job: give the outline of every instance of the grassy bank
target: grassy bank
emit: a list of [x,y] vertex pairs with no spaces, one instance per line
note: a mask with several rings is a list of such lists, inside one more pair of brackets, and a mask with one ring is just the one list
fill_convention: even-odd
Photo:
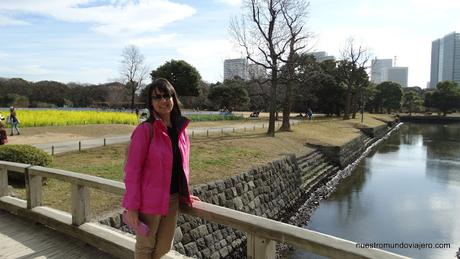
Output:
[[[265,133],[266,129],[256,129],[255,131],[231,133],[206,137],[202,136],[192,138],[190,167],[191,165],[191,185],[198,184],[224,178],[247,171],[251,168],[268,162],[287,154],[303,154],[313,151],[304,144],[311,143],[329,145],[340,145],[358,136],[361,132],[356,128],[362,126],[373,127],[381,125],[390,120],[390,116],[384,115],[366,115],[365,124],[361,126],[359,119],[344,121],[339,118],[331,118],[310,121],[294,126],[292,132],[278,132],[275,138],[267,137]],[[55,156],[51,167],[98,176],[119,181],[123,181],[123,174],[122,170],[126,148],[126,144],[121,144],[77,152],[68,153]],[[44,189],[44,203],[58,209],[70,211],[70,186],[55,180],[50,179]],[[106,211],[119,208],[120,197],[97,191],[92,190],[92,212],[97,215]],[[25,195],[24,190],[16,189],[17,194],[24,199]]]

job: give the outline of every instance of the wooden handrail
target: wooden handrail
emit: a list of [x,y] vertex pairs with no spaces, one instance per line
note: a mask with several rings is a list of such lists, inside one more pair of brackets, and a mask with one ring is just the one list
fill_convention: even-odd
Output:
[[[182,206],[180,212],[199,217],[203,219],[237,229],[248,234],[248,254],[248,258],[266,258],[271,257],[266,253],[274,253],[274,241],[285,242],[314,253],[320,255],[336,258],[407,258],[387,251],[376,249],[366,249],[358,248],[354,242],[269,219],[215,205],[203,202],[194,202],[192,207]],[[27,208],[31,209],[41,205],[41,178],[45,177],[57,179],[72,184],[72,224],[78,226],[89,221],[89,202],[88,187],[97,189],[116,194],[123,194],[125,190],[123,183],[83,174],[62,170],[9,162],[0,161],[0,196],[7,196],[7,189],[7,170],[15,171],[24,173],[26,177],[39,177],[33,180],[27,179]]]
[[123,183],[116,181],[90,175],[69,171],[58,169],[49,168],[38,166],[32,166],[28,168],[30,173],[31,174],[44,177],[52,178],[66,182],[70,183],[84,186],[97,189],[111,193],[116,194],[123,195],[125,191],[125,187]]
[[361,249],[356,247],[356,243],[351,241],[320,233],[277,221],[234,210],[203,202],[198,201],[193,203],[193,208],[185,206],[181,206],[181,212],[191,215],[196,216],[209,221],[231,227],[247,233],[252,233],[265,239],[288,243],[300,248],[317,254],[334,258],[407,258],[383,250],[373,249]]

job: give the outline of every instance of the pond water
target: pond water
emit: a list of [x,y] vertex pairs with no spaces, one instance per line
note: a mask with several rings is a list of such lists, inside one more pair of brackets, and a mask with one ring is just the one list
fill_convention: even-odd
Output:
[[[360,244],[387,244],[384,250],[415,258],[455,258],[455,253],[460,246],[460,124],[439,125],[427,124],[405,124],[387,140],[379,145],[376,151],[361,162],[353,174],[342,182],[335,193],[321,203],[317,210],[313,213],[310,223],[306,228],[350,240]],[[297,249],[289,258],[323,258]],[[409,244],[421,246],[421,248],[409,248]],[[434,248],[440,245],[444,248]]]

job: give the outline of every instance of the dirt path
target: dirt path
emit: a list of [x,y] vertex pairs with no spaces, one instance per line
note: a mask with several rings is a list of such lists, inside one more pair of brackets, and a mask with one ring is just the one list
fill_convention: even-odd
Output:
[[[57,126],[36,127],[24,128],[20,128],[21,134],[8,137],[9,144],[37,144],[54,143],[70,141],[77,141],[98,138],[108,138],[123,135],[131,134],[135,126],[133,125],[127,125],[115,124],[111,125],[93,124],[91,125]],[[266,120],[261,119],[259,120],[235,121],[217,121],[193,122],[188,127],[190,135],[192,131],[200,133],[206,132],[207,128],[211,132],[219,131],[223,128],[227,132],[232,130],[232,128],[241,129],[245,127],[249,129],[253,127],[260,128],[265,124],[265,128],[268,123]],[[10,129],[7,129],[8,134]]]
[[88,139],[100,137],[111,137],[126,134],[130,134],[135,127],[132,125],[115,125],[87,125],[65,126],[57,126],[35,127],[21,129],[21,135],[8,136],[9,144],[39,144],[57,142]]

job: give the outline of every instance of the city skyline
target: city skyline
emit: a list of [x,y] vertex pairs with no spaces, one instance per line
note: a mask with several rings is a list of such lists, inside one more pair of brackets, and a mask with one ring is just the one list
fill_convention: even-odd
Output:
[[448,80],[456,81],[460,85],[460,33],[452,33],[433,41],[432,44],[431,71],[430,88],[435,88],[438,82]]
[[[183,59],[197,68],[205,81],[214,82],[223,80],[222,66],[225,59],[245,57],[230,38],[228,31],[230,19],[241,12],[241,1],[235,0],[170,1],[166,0],[55,0],[43,2],[28,0],[5,0],[0,3],[0,77],[20,77],[30,81],[51,80],[63,82],[104,83],[118,79],[122,48],[130,44],[137,45],[146,58],[146,65],[152,70],[172,59]],[[347,38],[354,37],[357,43],[368,47],[373,58],[397,58],[397,66],[409,67],[409,86],[425,87],[430,78],[431,41],[454,31],[460,31],[460,22],[454,20],[455,14],[460,8],[460,2],[441,0],[434,3],[428,0],[386,1],[367,1],[311,0],[310,15],[306,28],[316,35],[309,46],[309,51],[324,51],[340,60],[340,49],[345,46]]]

